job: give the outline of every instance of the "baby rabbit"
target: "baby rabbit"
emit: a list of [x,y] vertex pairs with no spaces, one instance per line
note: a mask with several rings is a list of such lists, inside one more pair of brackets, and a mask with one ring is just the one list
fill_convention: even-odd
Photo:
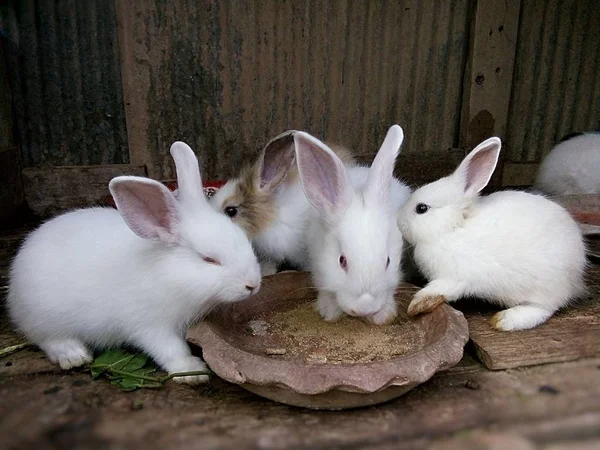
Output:
[[[208,312],[218,302],[242,301],[258,291],[260,284],[260,269],[251,245],[243,231],[226,217],[213,211],[204,197],[197,159],[190,147],[179,141],[171,146],[171,154],[175,160],[179,185],[178,201],[160,182],[140,177],[123,176],[112,179],[109,186],[119,211],[109,208],[91,208],[69,212],[45,223],[27,238],[12,264],[8,303],[10,315],[16,326],[54,362],[66,369],[90,362],[93,358],[90,350],[130,344],[145,352],[169,373],[206,370],[206,366],[199,358],[192,356],[184,338],[188,326]],[[178,382],[199,383],[209,379],[204,375],[174,378]]]
[[492,325],[499,330],[521,330],[534,327],[544,322],[557,310],[584,291],[583,277],[586,261],[584,244],[578,225],[562,207],[542,196],[516,191],[502,191],[483,197],[477,195],[487,184],[496,166],[501,146],[500,138],[493,137],[478,145],[463,161],[453,174],[420,188],[414,192],[400,213],[398,223],[407,241],[414,245],[415,261],[430,282],[417,293],[409,306],[408,313],[413,315],[431,310],[445,300],[451,302],[465,296],[477,296],[507,308],[492,318]]
[[[261,262],[263,276],[275,273],[278,265],[286,261],[301,269],[307,269],[306,235],[311,216],[311,207],[306,198],[299,183],[295,159],[293,135],[295,131],[291,130],[283,133],[271,140],[265,147],[254,164],[243,168],[238,177],[229,181],[209,200],[215,210],[223,212],[244,229],[252,241]],[[350,152],[344,148],[335,146],[336,152],[348,165],[353,162]]]
[[575,133],[566,137],[557,145],[551,151],[544,159],[540,166],[534,188],[550,195],[600,194],[600,132],[592,133]]
[[298,170],[303,189],[309,201],[318,212],[318,217],[311,221],[308,237],[308,247],[312,277],[318,289],[317,310],[326,321],[335,321],[344,313],[353,316],[361,316],[376,324],[382,324],[392,321],[397,314],[394,293],[401,279],[400,266],[403,243],[401,234],[396,223],[396,212],[406,202],[411,190],[393,177],[395,161],[403,140],[403,130],[395,124],[390,129],[371,167],[346,167],[338,156],[325,144],[306,133],[298,132],[294,134]]

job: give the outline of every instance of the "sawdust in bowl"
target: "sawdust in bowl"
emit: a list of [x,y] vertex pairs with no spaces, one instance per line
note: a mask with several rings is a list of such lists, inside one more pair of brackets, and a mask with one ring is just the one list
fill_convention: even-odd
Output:
[[278,358],[289,360],[303,360],[308,363],[321,364],[351,364],[390,360],[399,356],[415,352],[423,348],[425,337],[422,330],[405,317],[399,317],[392,323],[380,326],[368,323],[358,318],[344,316],[338,321],[333,323],[324,321],[314,309],[313,304],[304,304],[290,310],[277,312],[260,317],[268,324],[268,334],[271,342],[277,342],[280,347],[285,347],[285,351]]

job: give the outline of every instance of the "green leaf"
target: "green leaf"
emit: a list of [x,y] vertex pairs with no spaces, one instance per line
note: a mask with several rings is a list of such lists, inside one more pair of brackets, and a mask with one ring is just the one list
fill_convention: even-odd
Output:
[[103,376],[112,384],[126,391],[132,391],[141,388],[158,388],[163,386],[164,382],[161,378],[153,377],[152,374],[158,369],[145,355],[132,353],[122,350],[109,350],[98,356],[89,367],[91,373],[93,378],[97,378]]
[[158,369],[150,359],[144,355],[132,353],[122,350],[109,350],[98,356],[89,366],[92,377],[95,379],[101,376],[105,377],[110,383],[126,391],[132,391],[141,388],[160,388],[170,379],[177,376],[184,376],[204,374],[210,374],[210,370],[202,371],[188,372],[172,374],[164,376],[152,376]]
[[133,354],[129,352],[121,350],[108,350],[96,358],[90,366],[90,369],[94,378],[96,378],[105,372],[117,371],[132,372],[145,366],[148,362],[148,357],[141,354]]

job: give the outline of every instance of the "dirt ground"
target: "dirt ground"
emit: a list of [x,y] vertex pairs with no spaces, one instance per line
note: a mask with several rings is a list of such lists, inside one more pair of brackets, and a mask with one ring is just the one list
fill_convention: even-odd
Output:
[[[27,448],[114,449],[136,448],[153,449],[195,448],[208,449],[283,449],[427,448],[442,449],[585,449],[600,448],[600,356],[575,361],[506,370],[490,371],[474,358],[475,352],[470,343],[461,363],[427,382],[400,398],[379,406],[340,412],[319,412],[290,407],[266,400],[215,378],[209,384],[197,387],[179,385],[171,381],[162,389],[124,392],[102,380],[94,381],[86,370],[62,371],[47,361],[42,353],[33,347],[0,358],[0,449],[23,449]],[[0,349],[23,341],[12,330],[4,310],[0,307]],[[6,272],[0,276],[0,282],[6,284]]]

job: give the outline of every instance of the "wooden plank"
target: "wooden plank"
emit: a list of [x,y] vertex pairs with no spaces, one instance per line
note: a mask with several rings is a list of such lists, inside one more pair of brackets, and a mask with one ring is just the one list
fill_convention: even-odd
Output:
[[14,111],[16,119],[23,167],[110,164],[128,163],[127,141],[119,65],[114,0],[78,1],[45,1],[24,0],[0,2],[0,27],[4,41],[14,99]]
[[[105,447],[158,449],[193,448],[247,449],[264,448],[293,448],[297,449],[328,448],[366,449],[399,448],[429,449],[434,442],[437,448],[488,448],[493,444],[498,448],[522,448],[516,445],[529,440],[538,449],[552,443],[567,442],[575,450],[577,443],[597,442],[600,437],[600,358],[504,371],[489,371],[467,355],[457,366],[437,374],[430,380],[399,399],[379,406],[348,411],[326,413],[284,406],[253,395],[239,387],[214,378],[205,386],[184,386],[171,381],[163,389],[123,392],[103,381],[93,381],[88,373],[81,370],[63,371],[49,362],[37,348],[29,348],[0,359],[0,448],[74,448]],[[0,348],[22,342],[22,337],[15,333],[0,301]],[[16,236],[10,235],[5,238],[12,241]]]
[[517,54],[514,72],[506,147],[508,160],[512,162],[539,162],[564,135],[577,131],[599,130],[600,126],[600,55],[598,48],[600,41],[600,11],[598,0],[531,0],[522,2],[521,18],[517,40]]
[[[395,175],[410,186],[417,187],[436,180],[448,175],[454,171],[464,157],[464,152],[462,149],[452,148],[445,152],[436,154],[427,154],[401,153],[398,158],[396,164]],[[354,156],[358,162],[364,164],[372,164],[373,154],[358,154]]]
[[475,347],[477,355],[487,368],[495,370],[549,363],[561,362],[596,356],[600,356],[600,266],[594,265],[588,271],[587,281],[589,289],[588,296],[556,314],[545,323],[531,330],[512,332],[504,332],[493,330],[489,323],[494,312],[476,312],[464,311],[469,325],[470,338]]
[[[516,48],[521,0],[496,1],[492,0],[476,0],[473,12],[469,48],[469,57],[465,73],[460,133],[460,146],[468,150],[487,138],[493,136],[506,137],[509,105]],[[499,166],[491,180],[490,186],[501,186],[503,153],[499,162]]]
[[26,200],[29,207],[36,216],[45,217],[68,209],[98,205],[109,196],[108,183],[114,177],[121,175],[127,175],[146,176],[145,166],[125,165],[103,165],[101,166],[67,166],[47,168],[27,168],[22,171],[22,176]]
[[502,185],[505,186],[521,187],[533,185],[535,181],[539,167],[539,163],[506,163],[503,165],[502,176]]
[[131,2],[116,0],[120,55],[131,164],[146,164],[151,178],[172,179],[175,171],[167,151],[174,140],[185,140],[198,153],[205,178],[220,179],[234,176],[242,163],[255,158],[256,152],[272,137],[287,129],[303,129],[324,140],[341,144],[372,157],[378,149],[389,126],[397,122],[406,129],[405,154],[443,155],[448,148],[457,146],[463,71],[466,58],[469,0],[442,2],[436,0],[380,2],[344,2],[328,0],[315,3],[308,0],[288,2],[260,0],[245,2],[230,0],[199,2],[176,0],[168,2]]
[[4,38],[0,36],[0,228],[7,226],[13,221],[18,214],[24,201],[23,189],[20,174],[20,154],[16,145],[13,103],[4,48]]

